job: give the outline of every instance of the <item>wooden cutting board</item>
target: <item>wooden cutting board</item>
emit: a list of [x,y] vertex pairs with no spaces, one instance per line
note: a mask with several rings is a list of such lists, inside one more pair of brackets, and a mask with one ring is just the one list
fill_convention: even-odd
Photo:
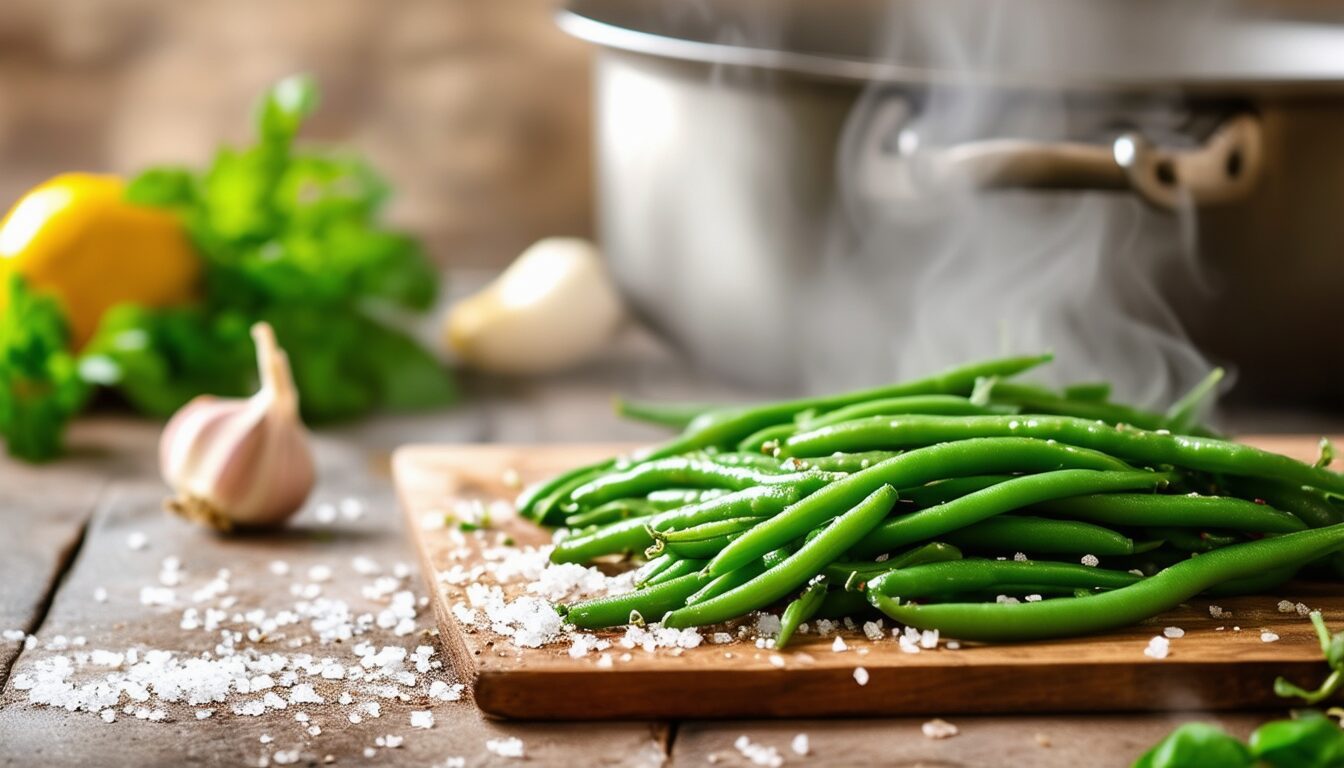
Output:
[[[505,638],[485,630],[463,631],[452,616],[451,604],[464,600],[464,588],[440,583],[435,574],[456,564],[470,566],[477,551],[463,553],[448,530],[423,525],[461,500],[513,500],[512,475],[527,484],[574,466],[631,449],[625,445],[407,446],[394,455],[394,478],[427,579],[444,646],[482,711],[500,717],[539,719],[755,717],[1165,710],[1214,710],[1283,706],[1271,691],[1278,674],[1313,687],[1327,671],[1308,619],[1276,610],[1282,598],[1321,609],[1331,626],[1344,626],[1344,585],[1294,583],[1271,595],[1217,600],[1231,617],[1212,618],[1208,601],[1197,601],[1145,623],[1103,635],[1052,642],[974,646],[906,653],[889,637],[870,643],[861,632],[843,632],[849,651],[832,652],[833,639],[804,634],[779,653],[744,642],[702,646],[680,653],[631,651],[629,661],[618,660],[626,648],[613,647],[614,665],[599,668],[596,654],[571,659],[567,645],[519,650]],[[1309,461],[1315,458],[1316,438],[1276,437],[1247,440]],[[515,517],[497,525],[521,543],[544,543],[550,535]],[[1185,636],[1171,640],[1169,657],[1158,660],[1143,654],[1151,638],[1172,626],[1184,629]],[[857,667],[867,670],[867,685],[856,683]],[[1261,640],[1266,630],[1279,636],[1273,643]]]

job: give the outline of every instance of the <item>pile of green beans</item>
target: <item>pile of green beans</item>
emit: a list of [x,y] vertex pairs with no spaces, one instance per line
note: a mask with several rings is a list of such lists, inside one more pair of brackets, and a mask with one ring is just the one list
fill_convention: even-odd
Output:
[[1164,414],[1113,403],[1107,384],[1080,384],[1057,391],[1013,379],[1051,359],[1044,355],[981,361],[918,380],[857,392],[754,406],[665,405],[618,400],[621,414],[682,429],[681,435],[632,457],[608,460],[562,474],[528,491],[517,501],[521,513],[541,524],[563,527],[550,558],[559,564],[618,559],[639,565],[632,592],[556,607],[575,627],[596,629],[650,621],[674,628],[720,624],[781,607],[780,647],[812,619],[885,615],[900,623],[968,640],[1021,641],[1096,632],[1146,619],[1191,598],[1264,592],[1305,571],[1339,579],[1344,567],[1344,477],[1328,468],[1332,450],[1323,442],[1320,462],[1309,464],[1220,438],[1196,420],[1222,374],[1218,370]]

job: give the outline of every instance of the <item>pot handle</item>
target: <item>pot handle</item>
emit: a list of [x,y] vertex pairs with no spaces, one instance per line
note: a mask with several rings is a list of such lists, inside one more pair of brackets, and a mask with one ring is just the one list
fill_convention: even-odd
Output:
[[1239,114],[1224,121],[1199,148],[1173,149],[1158,147],[1137,131],[1121,134],[1108,145],[1070,142],[1046,142],[1012,139],[997,139],[969,142],[945,148],[916,149],[907,155],[909,182],[918,179],[918,187],[940,189],[1075,189],[1132,190],[1151,205],[1172,209],[1185,205],[1217,205],[1243,198],[1257,182],[1262,170],[1263,151],[1260,120],[1252,114]]

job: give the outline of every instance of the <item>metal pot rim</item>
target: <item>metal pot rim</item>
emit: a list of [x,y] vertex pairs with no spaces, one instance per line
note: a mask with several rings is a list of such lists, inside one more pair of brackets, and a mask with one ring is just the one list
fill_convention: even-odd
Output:
[[[1121,23],[1121,40],[1127,30],[1147,41],[1150,49],[1136,54],[1124,44],[1096,47],[1072,42],[1074,58],[1053,59],[1048,42],[1070,46],[1069,29],[1053,29],[1034,45],[996,45],[998,55],[970,63],[940,61],[926,52],[897,56],[846,50],[843,45],[817,46],[762,39],[728,42],[712,39],[714,25],[736,22],[761,20],[762,8],[752,0],[706,0],[697,4],[700,27],[677,28],[665,1],[653,0],[570,0],[557,13],[556,22],[567,34],[602,47],[688,62],[760,68],[827,80],[1110,91],[1163,88],[1194,92],[1287,92],[1344,90],[1344,24],[1244,11],[1248,3],[1235,0],[1211,0],[1211,5],[1227,9],[1227,14],[1199,18],[1183,27],[1160,15],[1161,9],[1181,6],[1161,0],[1109,4],[1100,0],[1021,0],[1017,2],[1046,11],[1085,8],[1085,13],[1120,14],[1091,22],[1097,27]],[[846,10],[857,12],[915,7],[920,3],[888,0],[831,0],[816,4],[832,11],[830,29],[842,30]],[[987,0],[931,0],[965,16],[949,23],[982,23],[972,12]],[[768,0],[781,12],[771,25],[790,24],[794,14],[807,15],[807,1]],[[787,31],[775,30],[762,37],[789,38]],[[1025,24],[1017,14],[1008,17],[1010,24]]]

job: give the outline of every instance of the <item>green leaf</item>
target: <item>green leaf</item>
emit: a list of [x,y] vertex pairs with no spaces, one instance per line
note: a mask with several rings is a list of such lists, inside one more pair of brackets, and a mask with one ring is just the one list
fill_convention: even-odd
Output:
[[43,461],[56,457],[61,451],[64,431],[70,419],[84,404],[89,389],[80,377],[75,359],[68,349],[69,331],[65,317],[56,299],[34,293],[18,274],[10,274],[4,285],[3,310],[0,314],[0,433],[10,454],[29,461]]
[[1238,740],[1214,726],[1205,723],[1193,722],[1180,726],[1134,763],[1134,768],[1240,768],[1254,765],[1254,761],[1247,747]]
[[1294,719],[1273,721],[1260,726],[1251,736],[1250,745],[1254,756],[1268,764],[1280,768],[1325,768],[1344,764],[1344,732],[1335,721],[1316,711],[1308,710]]
[[196,179],[189,169],[172,167],[150,168],[133,178],[127,186],[125,194],[128,201],[144,205],[175,208],[192,205],[197,199]]
[[288,144],[297,132],[303,120],[317,107],[318,93],[314,80],[309,75],[293,75],[280,80],[265,93],[259,104],[256,121],[259,136],[264,143],[277,143]]

